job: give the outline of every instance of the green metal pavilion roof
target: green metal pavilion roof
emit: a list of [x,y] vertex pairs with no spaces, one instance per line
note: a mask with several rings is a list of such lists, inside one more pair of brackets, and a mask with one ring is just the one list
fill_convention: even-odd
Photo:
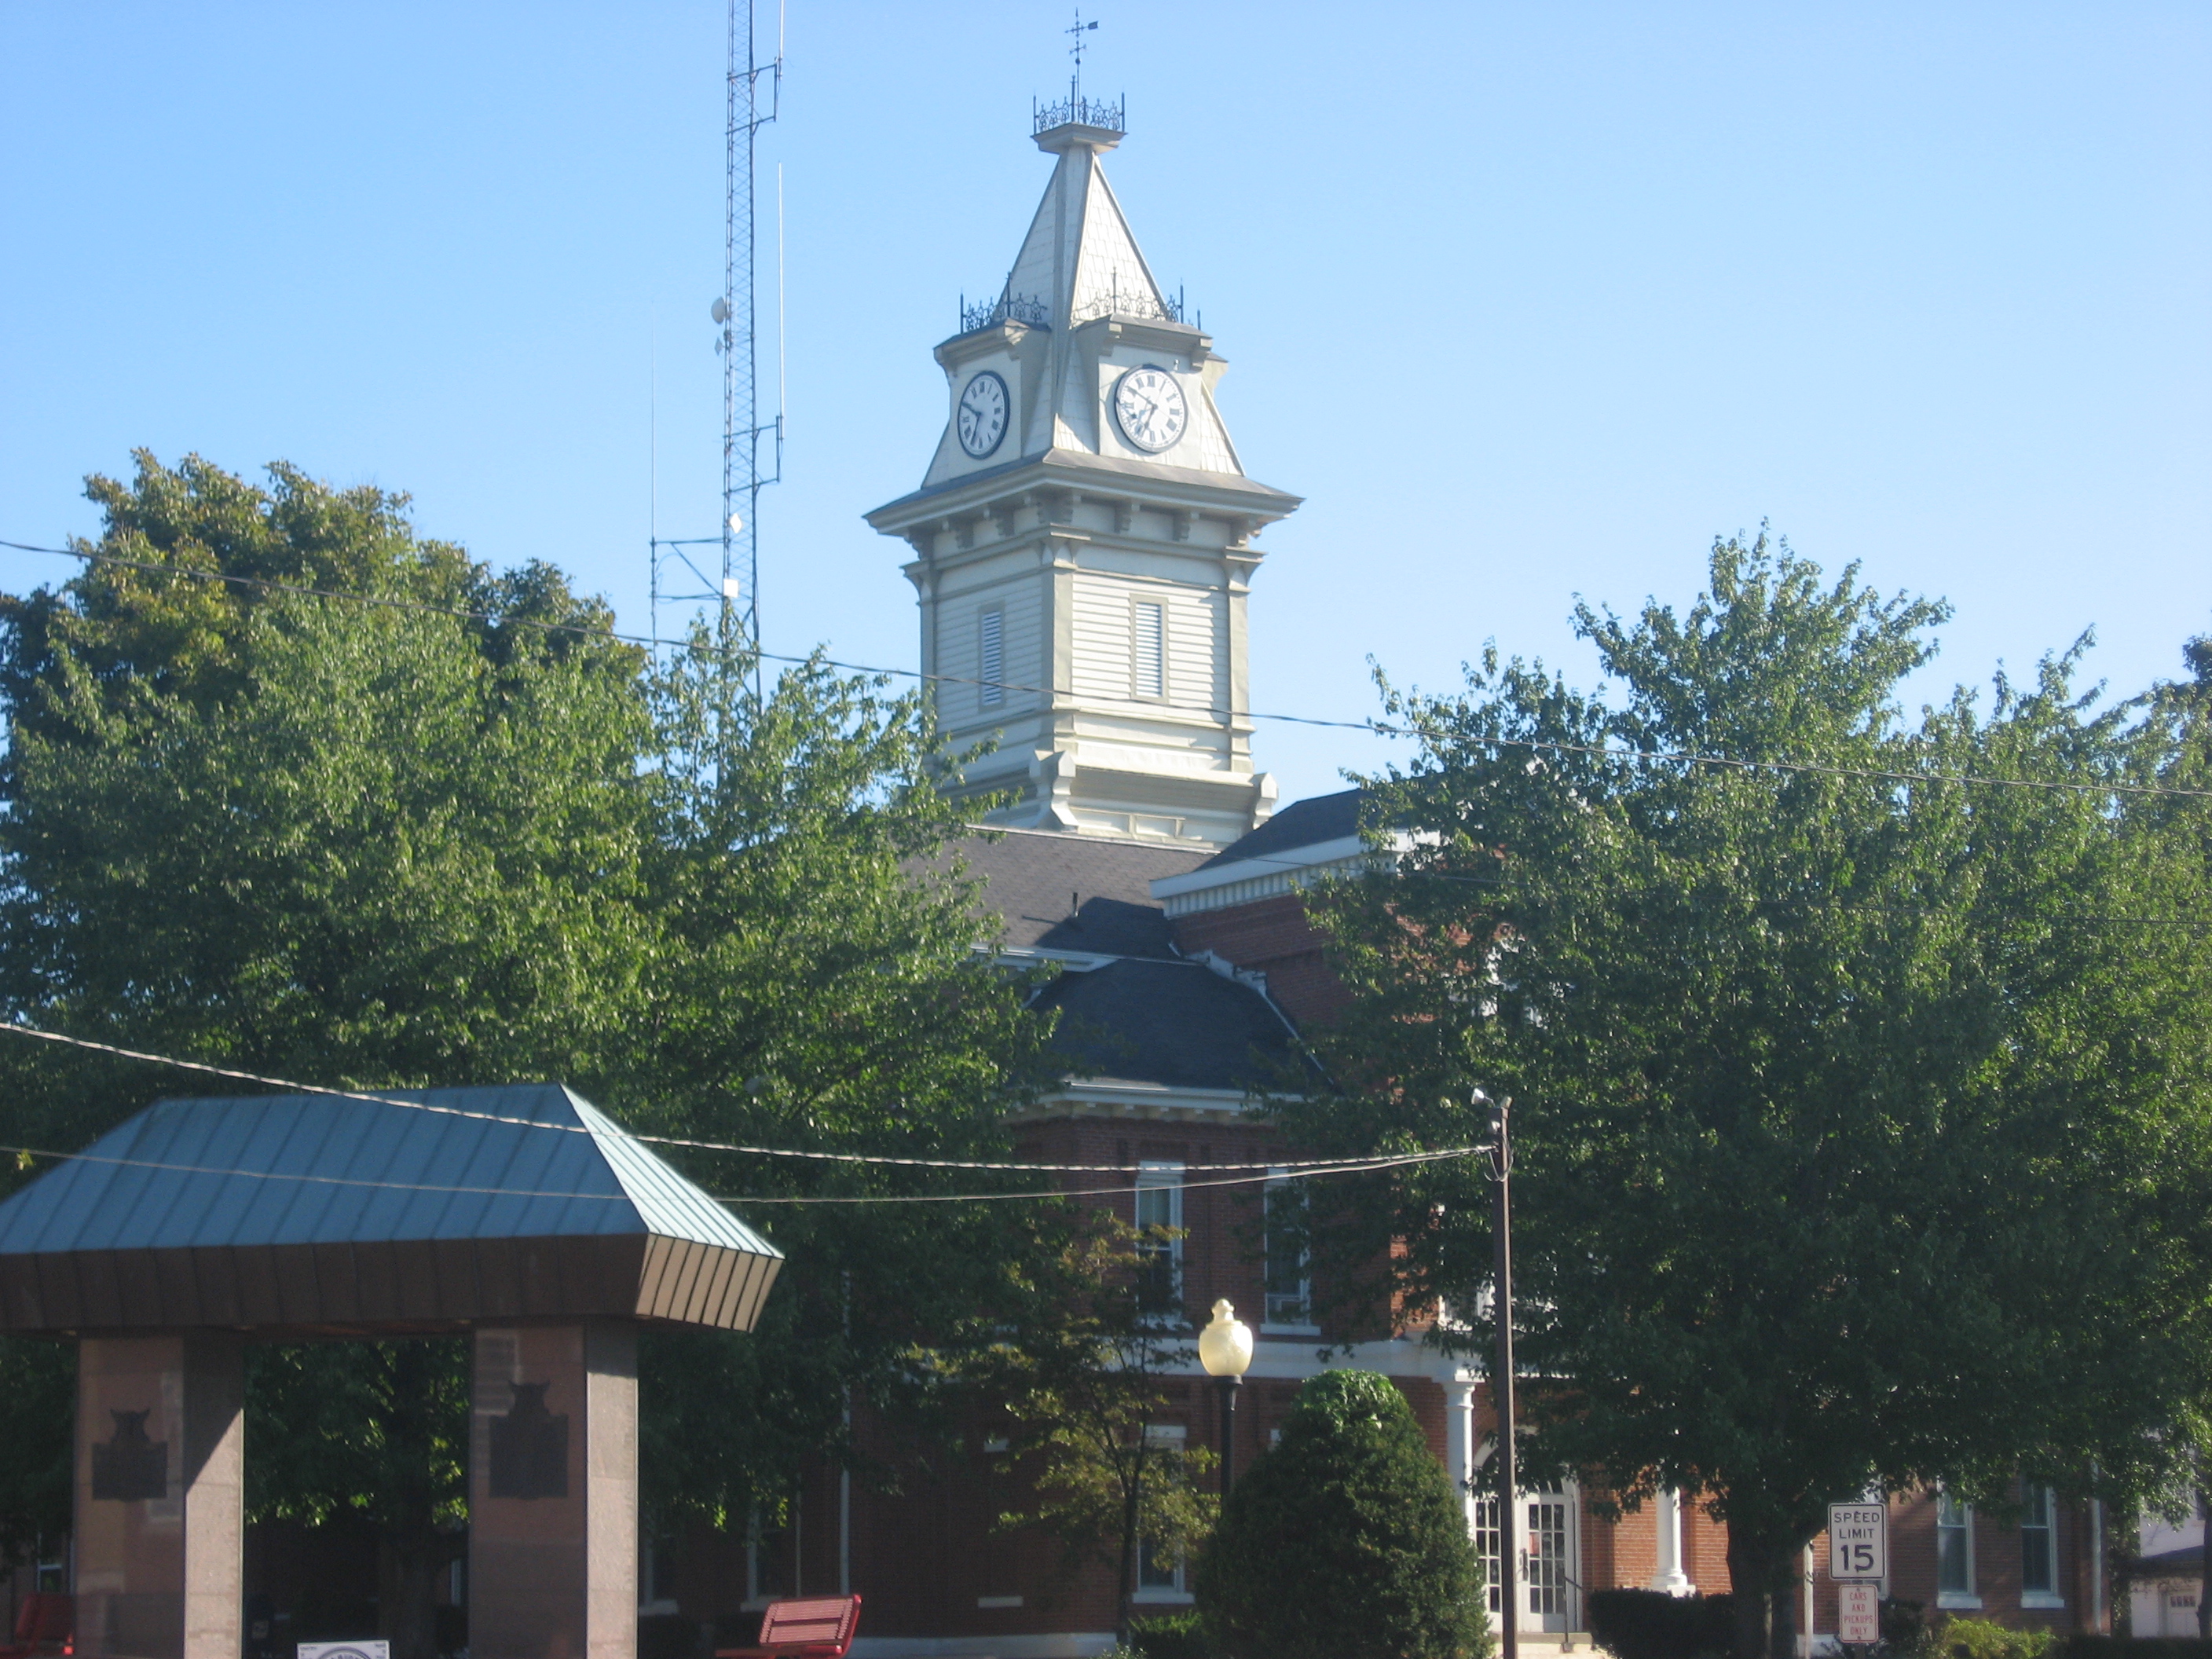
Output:
[[217,1326],[261,1331],[365,1334],[509,1320],[620,1316],[751,1329],[782,1258],[775,1248],[578,1095],[557,1084],[383,1092],[382,1101],[301,1095],[162,1100],[0,1204],[0,1330],[55,1331]]

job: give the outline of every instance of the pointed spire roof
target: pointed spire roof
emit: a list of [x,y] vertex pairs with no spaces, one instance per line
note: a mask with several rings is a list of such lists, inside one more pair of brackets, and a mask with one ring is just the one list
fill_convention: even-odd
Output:
[[1164,296],[1140,252],[1100,164],[1101,155],[1119,143],[1121,133],[1099,126],[1067,122],[1036,136],[1039,147],[1060,157],[1002,291],[1010,310],[1019,315],[1023,304],[1042,307],[1049,326],[1059,331],[1108,313],[1164,319],[1170,314]]

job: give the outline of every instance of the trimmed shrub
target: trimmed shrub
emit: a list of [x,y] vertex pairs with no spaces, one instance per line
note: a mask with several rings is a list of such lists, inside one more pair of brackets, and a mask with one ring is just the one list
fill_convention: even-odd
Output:
[[2212,1659],[2212,1643],[2198,1638],[2169,1637],[2127,1638],[2083,1632],[2062,1638],[2053,1659]]
[[1954,1619],[1948,1620],[1935,1633],[1932,1647],[1941,1659],[2050,1659],[2057,1638],[2051,1630],[2014,1629],[1988,1620]]
[[1478,1562],[1452,1483],[1429,1449],[1406,1400],[1386,1378],[1371,1372],[1336,1370],[1308,1380],[1282,1427],[1279,1443],[1245,1473],[1224,1504],[1213,1537],[1199,1564],[1196,1593],[1214,1650],[1230,1659],[1489,1659],[1492,1646]]
[[1677,1596],[1650,1589],[1618,1589],[1592,1591],[1587,1601],[1591,1640],[1617,1659],[1698,1659],[1729,1654],[1734,1638],[1732,1596]]
[[1143,1659],[1211,1659],[1212,1649],[1204,1631],[1201,1615],[1194,1608],[1132,1620],[1129,1646]]

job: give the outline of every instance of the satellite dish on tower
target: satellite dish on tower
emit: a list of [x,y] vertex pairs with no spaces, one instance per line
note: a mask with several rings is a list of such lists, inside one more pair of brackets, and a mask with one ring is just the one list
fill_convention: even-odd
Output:
[[714,301],[711,310],[712,319],[718,324],[726,323],[732,313],[726,299],[719,297]]
[[732,534],[741,534],[744,527],[742,515],[732,512],[728,520],[728,527]]

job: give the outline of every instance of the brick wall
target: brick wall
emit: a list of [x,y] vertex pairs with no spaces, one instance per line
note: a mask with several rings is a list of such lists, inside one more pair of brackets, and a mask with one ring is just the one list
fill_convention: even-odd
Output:
[[1176,919],[1172,925],[1176,946],[1189,955],[1209,950],[1242,969],[1266,973],[1269,995],[1297,1021],[1328,1021],[1349,1005],[1349,996],[1325,961],[1322,938],[1307,918],[1302,900],[1292,894]]

